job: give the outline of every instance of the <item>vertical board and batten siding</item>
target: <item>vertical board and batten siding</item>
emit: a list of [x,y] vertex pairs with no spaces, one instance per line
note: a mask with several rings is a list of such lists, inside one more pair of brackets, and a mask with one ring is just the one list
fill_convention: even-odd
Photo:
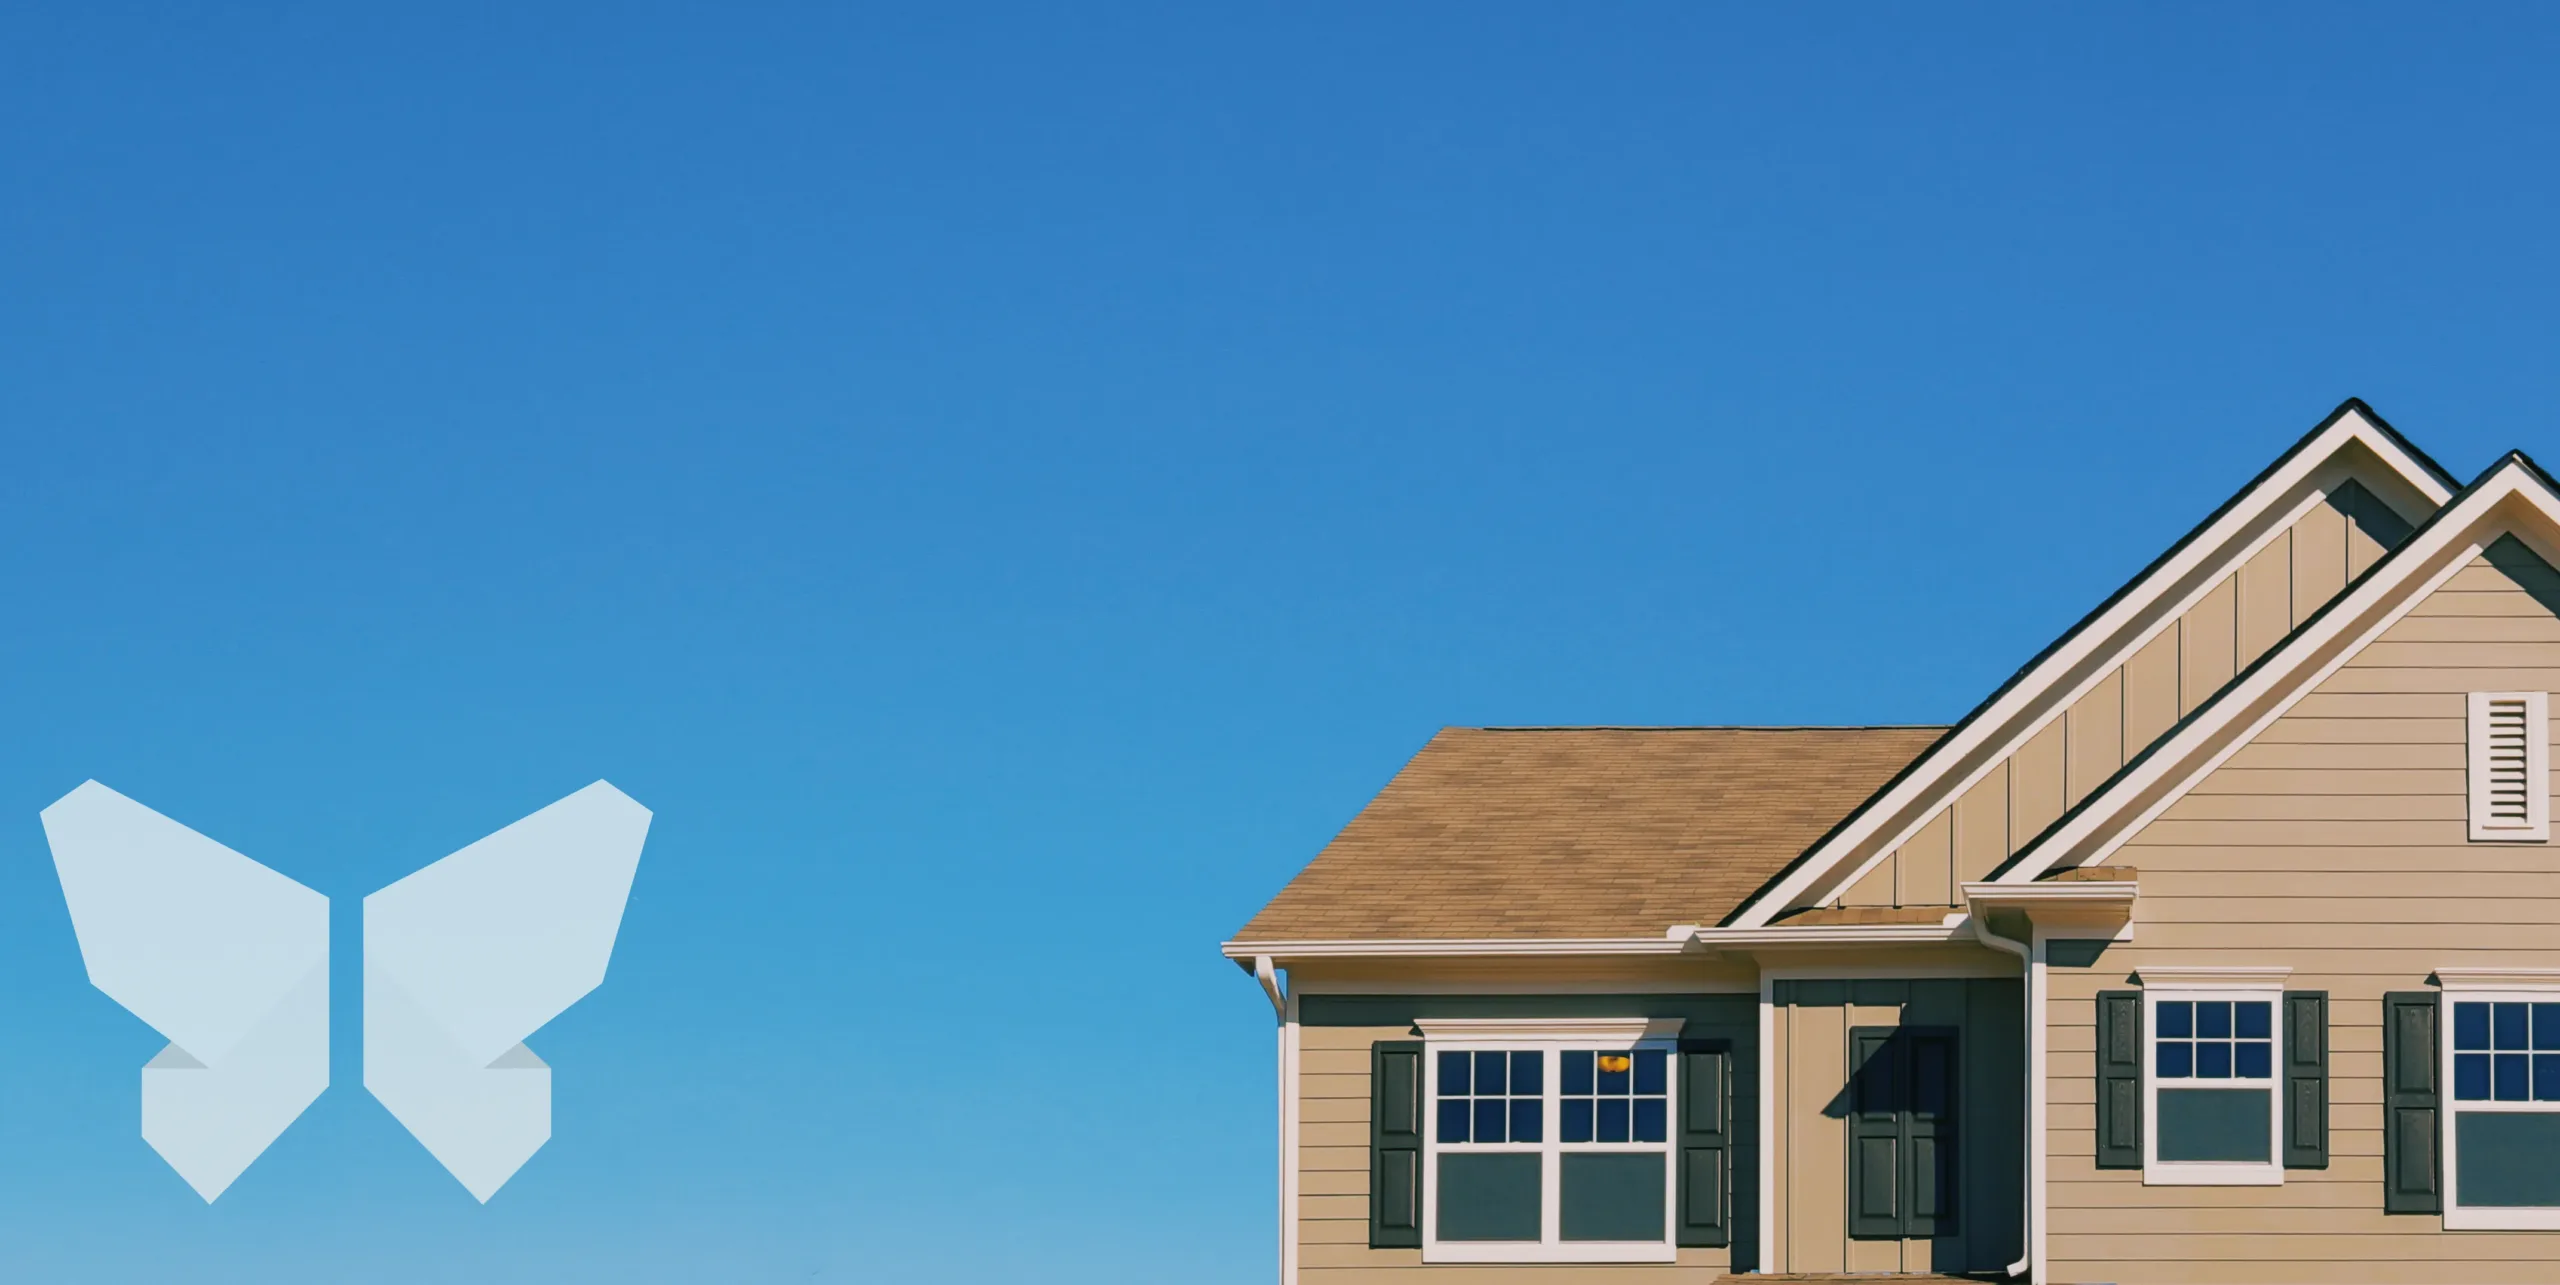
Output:
[[[2560,966],[2560,847],[2544,843],[2470,843],[2465,836],[2465,694],[2473,690],[2560,690],[2560,576],[2509,539],[2455,575],[2107,859],[2140,870],[2135,942],[2109,947],[2093,966],[2049,971],[2049,1261],[2056,1281],[2261,1283],[2544,1282],[2560,1280],[2560,1234],[2442,1231],[2438,1216],[2383,1214],[2383,996],[2426,989],[2431,970],[2448,965]],[[2144,1187],[2140,1171],[2095,1168],[2095,995],[2119,988],[2144,965],[2288,965],[2287,989],[2329,992],[2330,1162],[2325,1170],[2287,1170],[2282,1187]]]
[[1955,906],[1960,900],[1958,885],[1984,877],[2324,605],[2412,529],[2407,523],[2364,487],[2349,481],[2206,592],[2179,620],[2171,623],[1914,835],[1827,904],[1846,906]]
[[[2023,1026],[2019,980],[2012,978],[1835,981],[1779,981],[1773,984],[1773,1087],[1776,1127],[1773,1179],[1776,1191],[1774,1272],[1951,1272],[1996,1269],[2018,1258],[2022,1238]],[[1853,1027],[1954,1027],[1959,1039],[1955,1232],[1940,1239],[1851,1239],[1848,1224],[1848,1095]]]
[[[1757,1235],[1757,996],[1752,994],[1492,997],[1322,994],[1300,997],[1299,1177],[1300,1280],[1307,1285],[1350,1285],[1415,1279],[1416,1273],[1474,1285],[1559,1285],[1600,1280],[1636,1285],[1706,1285],[1738,1262],[1753,1262]],[[1423,1264],[1420,1249],[1375,1249],[1368,1247],[1371,1047],[1375,1042],[1419,1040],[1416,1018],[1632,1016],[1684,1018],[1683,1039],[1728,1039],[1733,1047],[1733,1249],[1681,1247],[1675,1264]]]

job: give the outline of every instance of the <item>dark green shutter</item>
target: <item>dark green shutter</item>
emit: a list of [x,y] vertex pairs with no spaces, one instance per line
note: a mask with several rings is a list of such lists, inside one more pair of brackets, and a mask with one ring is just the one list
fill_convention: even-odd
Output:
[[2142,1094],[2143,1050],[2142,994],[2137,991],[2102,991],[2096,998],[2096,1128],[2095,1167],[2103,1169],[2139,1169],[2143,1167]]
[[2394,992],[2384,996],[2384,1206],[2386,1214],[2432,1214],[2441,1212],[2439,1004],[2435,992]]
[[1854,1238],[1900,1238],[1904,1232],[1904,1210],[1900,1192],[1904,1153],[1903,1141],[1904,1057],[1893,1027],[1855,1027],[1850,1030],[1850,1097],[1848,1119],[1848,1234]]
[[2292,991],[2284,993],[2282,1011],[2283,1165],[2290,1169],[2324,1169],[2328,1167],[2328,1021],[2326,992]]
[[1904,1124],[1905,1184],[1902,1202],[1906,1212],[1904,1235],[1911,1238],[1947,1237],[1956,1231],[1958,1125],[1955,1107],[1959,1100],[1957,1040],[1953,1031],[1906,1028],[1901,1041],[1906,1062]]
[[1727,1041],[1682,1041],[1677,1083],[1679,1093],[1676,1245],[1692,1247],[1720,1247],[1730,1245],[1732,1138],[1731,1052]]
[[1422,1043],[1417,1041],[1381,1041],[1372,1044],[1372,1078],[1370,1184],[1370,1247],[1375,1248],[1419,1248],[1422,1240],[1420,1220],[1423,1102]]

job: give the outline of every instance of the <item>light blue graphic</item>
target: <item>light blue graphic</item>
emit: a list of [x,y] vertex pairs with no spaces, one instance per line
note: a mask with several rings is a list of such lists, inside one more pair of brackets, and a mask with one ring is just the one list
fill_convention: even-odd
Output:
[[215,1200],[328,1086],[328,905],[324,896],[92,780],[53,803],[40,814],[91,984],[172,1041],[142,1071],[143,1138],[208,1202]]
[[364,909],[365,1086],[477,1198],[485,1203],[551,1136],[550,1069],[521,1042],[602,983],[652,814],[610,784],[599,781],[365,898]]

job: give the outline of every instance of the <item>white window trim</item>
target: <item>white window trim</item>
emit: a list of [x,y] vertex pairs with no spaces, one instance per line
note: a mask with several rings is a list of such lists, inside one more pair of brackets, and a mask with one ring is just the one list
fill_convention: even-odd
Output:
[[[2460,1102],[2455,1097],[2453,1073],[2455,1050],[2453,1005],[2457,1002],[2553,1002],[2560,999],[2560,978],[2537,980],[2522,971],[2483,970],[2441,970],[2439,979],[2443,986],[2440,1036],[2440,1141],[2444,1178],[2442,1226],[2447,1230],[2560,1230],[2560,1207],[2542,1208],[2510,1207],[2466,1208],[2459,1203],[2457,1112],[2560,1113],[2560,1103],[2510,1102]],[[2461,975],[2477,971],[2478,979]]]
[[[2277,1072],[2282,1060],[2283,978],[2218,981],[2184,978],[2171,985],[2153,985],[2154,975],[2167,970],[2144,969],[2142,1062],[2144,1186],[2250,1186],[2283,1185],[2282,1100]],[[2270,1031],[2276,1045],[2272,1052],[2269,1078],[2182,1082],[2175,1087],[2264,1087],[2270,1100],[2267,1162],[2163,1162],[2157,1157],[2158,1093],[2164,1082],[2157,1073],[2158,1005],[2162,1002],[2260,1000],[2270,1003]]]
[[[1677,1147],[1679,1072],[1676,1038],[1682,1019],[1428,1019],[1416,1024],[1424,1033],[1424,1147],[1422,1159],[1422,1256],[1424,1263],[1672,1263],[1677,1261]],[[1665,1049],[1670,1128],[1663,1143],[1570,1143],[1572,1152],[1661,1153],[1665,1166],[1663,1237],[1659,1242],[1564,1242],[1560,1235],[1560,1159],[1569,1146],[1561,1142],[1561,1052],[1567,1049],[1634,1050],[1641,1047]],[[1451,1144],[1459,1152],[1540,1154],[1541,1242],[1443,1242],[1438,1239],[1437,1176],[1442,1146],[1437,1135],[1439,1052],[1460,1051],[1536,1051],[1543,1054],[1543,1142],[1531,1144]]]
[[[2469,693],[2466,718],[2468,839],[2477,842],[2548,842],[2550,835],[2548,693],[2540,691]],[[2525,705],[2526,761],[2525,769],[2527,817],[2523,823],[2492,821],[2489,810],[2489,710],[2493,701],[2522,701]]]

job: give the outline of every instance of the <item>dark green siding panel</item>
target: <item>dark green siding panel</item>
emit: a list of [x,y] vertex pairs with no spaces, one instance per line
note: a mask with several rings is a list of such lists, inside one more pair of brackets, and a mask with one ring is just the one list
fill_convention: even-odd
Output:
[[2272,1093],[2264,1088],[2162,1088],[2156,1096],[2158,1157],[2165,1162],[2266,1162],[2269,1158],[2269,1130],[2271,1125]]
[[2459,1201],[2467,1207],[2560,1208],[2560,1114],[2517,1112],[2456,1112],[2455,1191]]
[[1952,1172],[1959,1175],[1955,1207],[1967,1212],[1956,1235],[1944,1237],[1932,1245],[1932,1269],[1944,1273],[1997,1271],[2024,1255],[2024,1202],[2025,1076],[2023,984],[2019,979],[1981,978],[1965,981],[1965,1014],[1959,1050],[1963,1059],[1957,1085],[1964,1150]]
[[2054,967],[2085,968],[2094,966],[2111,943],[2104,939],[2052,939],[2046,943],[2047,963]]
[[2387,1214],[2437,1214],[2442,1208],[2441,1156],[2438,1148],[2441,1089],[2438,1079],[2440,1026],[2438,996],[2434,991],[2388,993],[2384,998],[2384,1209]]
[[1422,1142],[1422,1043],[1418,1041],[1380,1041],[1372,1044],[1371,1085],[1370,1245],[1374,1248],[1415,1248],[1421,1245],[1420,1217]]
[[1437,1160],[1437,1233],[1441,1241],[1537,1241],[1541,1238],[1542,1205],[1540,1183],[1542,1158],[1535,1153],[1490,1153],[1443,1152]]
[[2095,1001],[2096,1045],[2096,1120],[2095,1167],[2105,1169],[2138,1169],[2143,1166],[2142,1089],[2142,995],[2135,991],[2101,991]]
[[2291,1169],[2325,1169],[2328,1164],[2328,1021],[2326,992],[2297,991],[2284,994],[2283,1067],[2282,1077],[2284,1166]]
[[1560,1156],[1559,1200],[1560,1236],[1565,1241],[1660,1241],[1664,1233],[1665,1167],[1659,1155],[1635,1153],[1566,1153]]

